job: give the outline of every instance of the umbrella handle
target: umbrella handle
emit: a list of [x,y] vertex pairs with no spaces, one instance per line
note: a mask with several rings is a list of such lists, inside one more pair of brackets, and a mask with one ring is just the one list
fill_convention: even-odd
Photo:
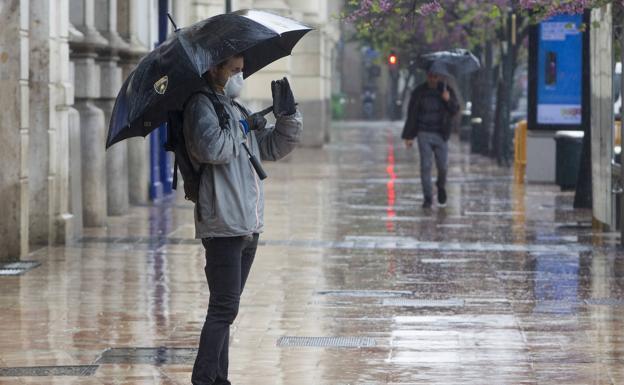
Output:
[[[269,114],[268,113],[273,111],[273,106],[270,106],[256,113],[263,115]],[[295,106],[298,106],[298,103],[295,103]]]
[[258,114],[263,115],[263,116],[267,114],[273,110],[273,106],[269,106],[271,107],[268,107],[258,112]]

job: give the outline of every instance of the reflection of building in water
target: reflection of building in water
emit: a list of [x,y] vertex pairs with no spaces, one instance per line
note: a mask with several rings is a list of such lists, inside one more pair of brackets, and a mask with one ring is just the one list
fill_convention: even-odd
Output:
[[[130,205],[147,203],[150,168],[149,141],[139,138],[120,142],[104,153],[104,140],[115,99],[122,83],[142,56],[156,45],[158,38],[158,0],[17,0],[18,6],[0,8],[4,22],[0,36],[0,85],[5,96],[0,99],[2,133],[1,157],[3,169],[0,185],[3,219],[0,223],[0,260],[18,259],[36,246],[69,242],[81,237],[83,227],[105,226],[108,216],[126,215]],[[335,46],[339,31],[331,15],[337,14],[339,6],[327,0],[313,2],[301,0],[232,0],[232,9],[251,8],[266,9],[301,20],[315,28],[295,49],[291,57],[280,60],[249,79],[245,96],[252,106],[265,106],[271,103],[270,80],[289,75],[300,107],[306,115],[316,117],[306,121],[304,145],[321,146],[328,136],[330,94]],[[179,27],[224,12],[226,0],[170,0],[169,8]]]

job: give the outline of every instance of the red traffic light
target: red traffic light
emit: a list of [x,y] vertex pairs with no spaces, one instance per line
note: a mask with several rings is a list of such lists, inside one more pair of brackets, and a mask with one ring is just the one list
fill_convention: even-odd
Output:
[[398,63],[398,59],[396,55],[394,54],[390,54],[388,57],[388,63],[391,65],[396,65]]

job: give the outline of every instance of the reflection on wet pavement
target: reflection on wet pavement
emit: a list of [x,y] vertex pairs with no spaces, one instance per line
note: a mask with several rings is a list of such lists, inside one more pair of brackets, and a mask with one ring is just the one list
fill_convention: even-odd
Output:
[[[237,385],[520,384],[624,384],[624,261],[617,234],[593,232],[590,211],[571,209],[574,193],[557,191],[556,186],[515,184],[512,170],[498,168],[483,157],[469,155],[466,147],[454,142],[451,146],[448,207],[422,211],[417,152],[404,149],[398,138],[400,127],[395,124],[350,123],[334,127],[332,142],[324,150],[300,149],[285,162],[268,165],[266,228],[231,336],[231,381]],[[132,208],[126,217],[110,219],[106,229],[91,229],[76,246],[39,249],[26,258],[42,264],[17,276],[0,276],[0,384],[189,384],[192,362],[208,299],[201,245],[193,239],[192,207],[181,199]]]

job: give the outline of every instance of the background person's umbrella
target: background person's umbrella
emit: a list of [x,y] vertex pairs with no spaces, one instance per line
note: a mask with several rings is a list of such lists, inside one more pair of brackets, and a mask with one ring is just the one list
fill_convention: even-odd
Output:
[[465,49],[454,49],[452,50],[435,52],[421,55],[419,59],[419,67],[427,71],[435,64],[442,63],[446,65],[449,69],[454,71],[455,73],[462,74],[474,72],[480,69],[480,63],[478,58],[474,56],[471,52]]
[[245,59],[244,76],[247,77],[275,60],[290,55],[294,46],[311,28],[294,20],[263,11],[249,10],[242,10],[233,13],[218,15],[176,31],[172,36],[142,59],[123,85],[117,97],[109,125],[106,147],[127,138],[137,136],[145,136],[161,124],[167,121],[169,111],[181,110],[186,99],[204,84],[201,76],[211,67],[236,54],[242,53]]

